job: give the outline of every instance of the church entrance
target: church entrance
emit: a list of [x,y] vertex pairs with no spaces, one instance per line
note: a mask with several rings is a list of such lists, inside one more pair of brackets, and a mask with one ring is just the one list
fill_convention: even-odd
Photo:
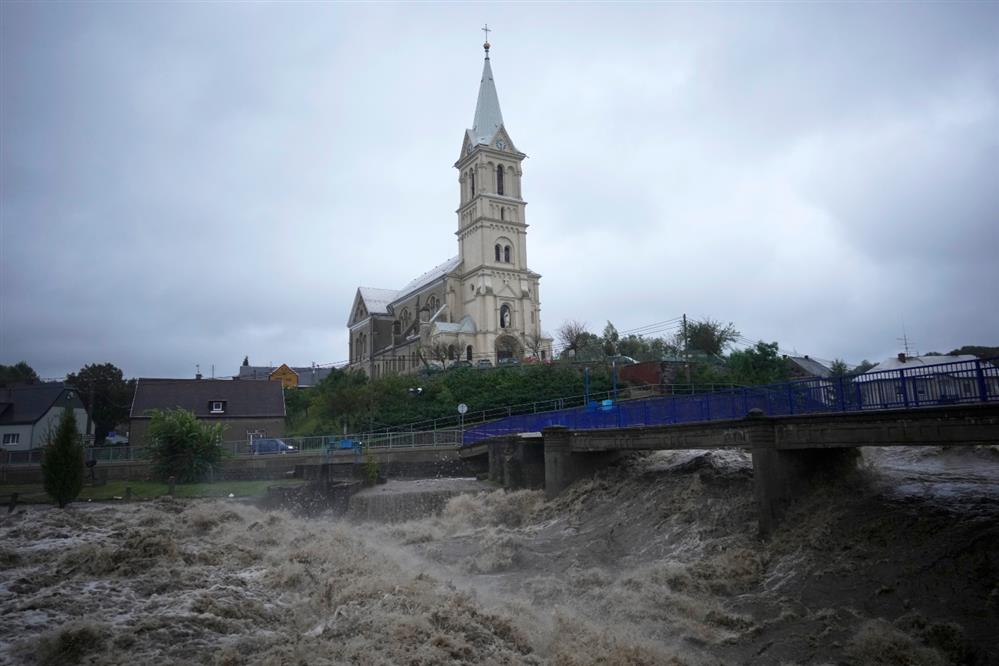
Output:
[[518,359],[523,356],[523,349],[518,340],[512,336],[508,335],[500,335],[495,342],[495,349],[498,362],[507,359]]

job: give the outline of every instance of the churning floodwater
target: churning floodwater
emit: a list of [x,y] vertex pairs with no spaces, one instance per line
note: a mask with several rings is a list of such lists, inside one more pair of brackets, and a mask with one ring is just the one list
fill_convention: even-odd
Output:
[[758,540],[750,459],[739,452],[661,452],[635,457],[571,487],[553,502],[534,491],[473,493],[449,497],[438,516],[386,523],[376,506],[397,506],[404,492],[369,502],[349,520],[328,516],[305,518],[231,501],[156,501],[115,505],[75,504],[67,510],[25,506],[0,518],[0,662],[16,664],[747,664],[999,664],[999,457],[991,447],[955,451],[905,449],[868,451],[856,478],[818,489],[794,508],[770,541]]

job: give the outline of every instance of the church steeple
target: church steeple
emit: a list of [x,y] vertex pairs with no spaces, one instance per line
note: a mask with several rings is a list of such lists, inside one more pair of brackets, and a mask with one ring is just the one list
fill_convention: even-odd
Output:
[[490,45],[488,41],[484,43],[485,55],[483,70],[470,137],[473,144],[490,144],[503,123],[498,97],[490,64],[489,53]]

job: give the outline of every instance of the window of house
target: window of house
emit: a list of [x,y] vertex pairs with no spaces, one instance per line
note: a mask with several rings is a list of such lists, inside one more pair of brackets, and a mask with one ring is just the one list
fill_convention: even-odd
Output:
[[225,412],[225,401],[211,401],[210,406],[210,414],[221,414]]
[[497,194],[502,195],[504,194],[504,171],[502,165],[498,165],[496,170],[497,184]]
[[504,262],[509,264],[511,260],[510,257],[511,252],[510,251],[510,246],[505,246],[504,251]]
[[20,433],[4,433],[3,436],[2,443],[5,445],[19,444]]

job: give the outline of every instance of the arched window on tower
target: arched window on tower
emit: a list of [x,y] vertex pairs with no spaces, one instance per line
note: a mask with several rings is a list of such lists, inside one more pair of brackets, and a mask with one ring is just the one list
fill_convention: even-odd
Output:
[[502,165],[498,165],[496,169],[497,189],[497,194],[502,195],[504,194],[504,170]]
[[510,254],[511,256],[511,250],[510,246],[505,246],[504,251],[504,262],[506,263],[510,263],[511,261]]
[[470,193],[474,198],[475,192],[475,176],[474,171],[469,171],[470,187]]
[[505,219],[505,207],[501,207],[500,210],[500,215],[501,221],[504,221]]
[[495,252],[495,259],[498,263],[500,261],[501,253],[501,246],[497,243],[494,248]]

